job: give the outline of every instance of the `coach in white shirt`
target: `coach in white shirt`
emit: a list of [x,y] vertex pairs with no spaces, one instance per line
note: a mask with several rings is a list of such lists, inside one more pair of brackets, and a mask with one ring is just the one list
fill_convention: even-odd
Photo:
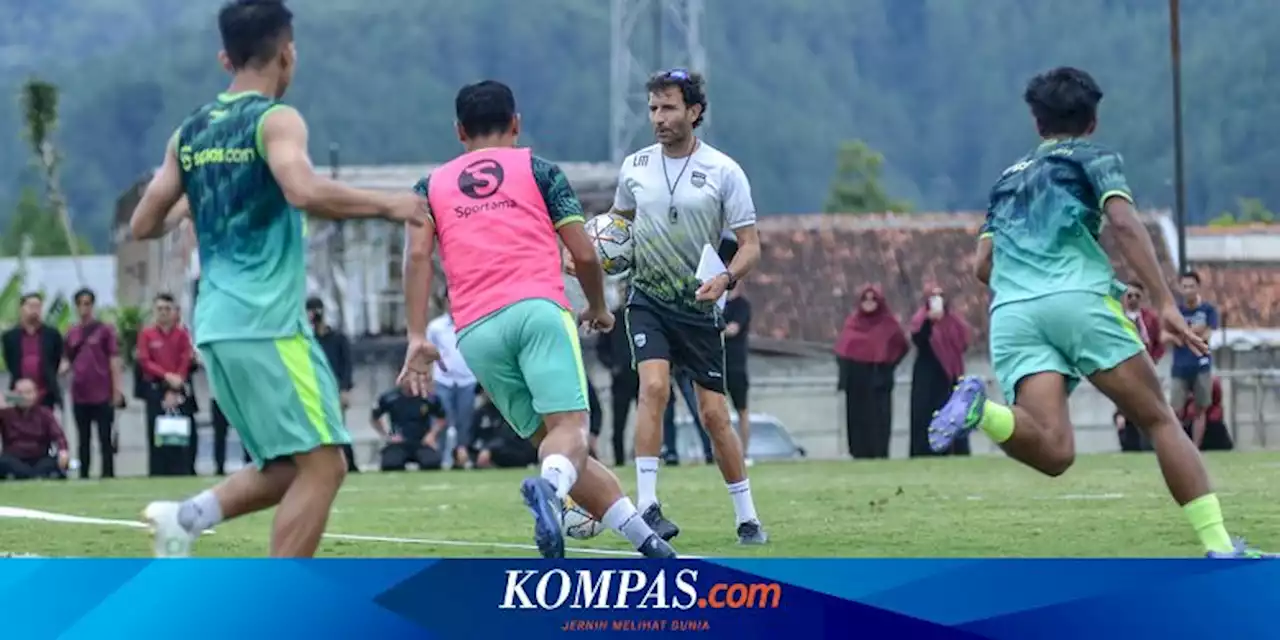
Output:
[[[695,381],[700,417],[714,445],[717,461],[734,506],[739,543],[760,544],[768,540],[754,508],[740,440],[731,426],[725,394],[723,316],[715,302],[753,267],[761,255],[750,183],[737,161],[693,135],[708,109],[703,77],[682,68],[654,74],[647,83],[650,119],[659,142],[627,156],[621,167],[612,212],[633,220],[634,264],[624,318],[640,383],[635,445],[638,494],[637,505],[654,531],[667,540],[678,534],[679,528],[662,514],[656,490],[663,417],[669,399],[672,368],[682,369]],[[723,230],[730,229],[740,247],[724,272],[701,283],[696,273],[704,247],[718,248]]]
[[469,468],[471,464],[467,447],[471,441],[471,432],[476,396],[476,379],[458,349],[456,326],[449,311],[447,292],[442,298],[440,308],[445,312],[430,322],[427,329],[427,340],[440,350],[441,360],[433,364],[433,375],[436,393],[442,401],[449,425],[455,434],[455,464]]

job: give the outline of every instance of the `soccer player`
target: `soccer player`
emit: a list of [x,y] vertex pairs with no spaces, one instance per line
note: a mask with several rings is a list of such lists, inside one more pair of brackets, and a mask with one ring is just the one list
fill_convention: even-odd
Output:
[[[658,142],[625,158],[621,168],[612,212],[633,219],[634,266],[625,318],[640,386],[635,441],[638,505],[650,525],[666,540],[679,534],[679,528],[664,516],[657,495],[657,477],[662,439],[662,418],[669,399],[672,366],[684,369],[694,379],[702,423],[710,434],[717,460],[734,506],[739,543],[760,544],[768,541],[753,504],[741,442],[731,426],[725,395],[724,319],[716,301],[748,273],[761,256],[749,179],[734,160],[693,135],[706,113],[707,101],[702,76],[679,68],[652,75],[647,84],[650,117]],[[739,248],[725,271],[701,283],[696,272],[705,247],[715,253],[726,226],[734,233]]]
[[605,301],[604,276],[597,254],[584,229],[582,206],[560,168],[516,145],[521,126],[514,97],[508,86],[491,80],[463,87],[456,96],[457,133],[466,151],[417,183],[415,190],[428,198],[435,218],[420,228],[408,228],[404,278],[409,348],[399,383],[414,393],[425,394],[431,383],[431,361],[437,356],[425,340],[436,242],[451,296],[451,313],[458,332],[458,349],[497,408],[517,433],[538,443],[542,475],[524,481],[520,491],[535,520],[535,541],[543,557],[560,558],[565,554],[561,515],[564,497],[569,496],[608,527],[622,534],[646,557],[676,557],[670,545],[652,531],[609,470],[588,454],[588,396],[577,326],[565,290],[557,234],[571,255],[588,304],[579,320],[593,329],[607,332],[615,321]]
[[1090,75],[1076,68],[1057,68],[1031,79],[1024,94],[1043,140],[1039,147],[1004,171],[991,192],[988,216],[978,243],[977,277],[992,289],[990,347],[994,370],[1012,406],[1002,406],[988,400],[981,379],[965,377],[929,426],[932,450],[945,452],[957,437],[975,428],[983,430],[1011,456],[1051,477],[1063,474],[1074,461],[1074,444],[1067,399],[1083,375],[1152,441],[1170,492],[1184,511],[1210,558],[1262,557],[1227,535],[1220,507],[1199,454],[1166,401],[1155,370],[1138,333],[1113,295],[1118,285],[1113,268],[1098,239],[1104,219],[1112,227],[1120,252],[1150,293],[1166,333],[1199,355],[1207,352],[1206,341],[1189,328],[1164,279],[1149,234],[1137,216],[1119,156],[1087,139],[1097,127],[1097,106],[1104,95]]
[[425,200],[410,192],[395,195],[358,191],[316,175],[307,154],[307,127],[298,112],[278,101],[290,85],[296,62],[291,13],[280,0],[238,0],[225,5],[219,13],[223,65],[234,74],[229,90],[190,115],[169,141],[162,164],[137,206],[130,225],[136,238],[158,238],[189,214],[197,234],[202,270],[194,331],[217,401],[256,463],[182,503],[154,501],[143,512],[154,532],[156,556],[186,556],[198,534],[222,521],[278,505],[270,545],[271,556],[306,557],[314,556],[347,466],[340,447],[351,442],[343,424],[334,376],[306,320],[305,221],[299,209],[325,219],[376,217],[420,224],[429,217]]

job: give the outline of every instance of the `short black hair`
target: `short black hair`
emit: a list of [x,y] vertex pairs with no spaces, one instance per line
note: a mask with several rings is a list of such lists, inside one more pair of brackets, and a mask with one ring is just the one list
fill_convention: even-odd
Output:
[[686,107],[697,105],[701,106],[699,117],[692,123],[695,129],[703,122],[709,106],[705,90],[705,80],[701,74],[681,69],[674,69],[653,74],[646,83],[646,90],[651,94],[660,93],[669,88],[676,87],[680,89]]
[[1201,285],[1201,278],[1197,271],[1191,270],[1187,270],[1181,274],[1180,279],[1190,279],[1194,280],[1197,285]]
[[172,294],[165,292],[161,292],[163,293],[159,293],[154,297],[153,302],[165,302],[176,305],[176,301]]
[[1090,74],[1082,70],[1070,67],[1059,67],[1036,76],[1028,82],[1023,98],[1030,108],[1042,136],[1081,136],[1086,134],[1096,121],[1098,105],[1104,94]]
[[292,13],[284,4],[284,0],[234,0],[224,5],[220,11],[218,21],[224,50],[234,69],[242,69],[248,66],[259,66],[269,61],[278,54],[280,45],[292,35]]
[[465,86],[458,91],[455,101],[456,117],[467,136],[473,138],[502,133],[509,127],[516,116],[516,102],[512,91],[506,84],[493,80],[486,80]]
[[310,296],[305,303],[305,308],[307,311],[320,310],[324,310],[324,304],[321,298],[314,296]]
[[29,292],[22,295],[19,301],[19,306],[24,306],[28,300],[35,299],[43,303],[44,299],[44,294],[37,292]]
[[96,295],[93,290],[87,287],[85,287],[76,291],[71,299],[75,303],[79,303],[82,297],[87,297],[90,303],[96,303]]

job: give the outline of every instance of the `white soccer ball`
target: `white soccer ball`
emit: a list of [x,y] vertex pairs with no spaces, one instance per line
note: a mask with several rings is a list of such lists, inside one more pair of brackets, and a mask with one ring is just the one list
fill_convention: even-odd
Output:
[[564,535],[574,539],[585,540],[595,537],[605,530],[604,525],[592,517],[589,513],[567,496],[562,503],[562,523]]
[[604,272],[608,275],[616,277],[628,274],[633,266],[632,222],[629,220],[612,212],[591,217],[585,224],[585,228],[600,258]]

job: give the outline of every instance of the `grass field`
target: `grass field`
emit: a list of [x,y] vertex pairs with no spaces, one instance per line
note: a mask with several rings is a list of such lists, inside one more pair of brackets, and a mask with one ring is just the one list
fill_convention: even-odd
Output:
[[[1195,556],[1202,553],[1180,510],[1167,497],[1152,455],[1083,456],[1065,477],[1050,480],[1001,457],[877,462],[817,462],[760,464],[752,469],[753,491],[772,543],[760,548],[739,548],[734,543],[731,505],[714,466],[663,469],[658,486],[669,516],[683,528],[675,543],[681,553],[702,556],[841,557],[900,557],[1011,556],[1026,557]],[[525,472],[450,471],[352,475],[342,489],[328,531],[358,538],[326,539],[320,550],[324,556],[421,557],[476,556],[531,557],[535,552],[503,544],[530,545],[531,521],[518,498],[518,484]],[[130,479],[78,482],[0,483],[0,505],[94,518],[136,520],[147,500],[182,497],[213,482],[210,477],[168,480]],[[1280,453],[1230,453],[1208,457],[1230,530],[1268,550],[1280,549]],[[57,556],[147,556],[151,540],[143,531],[125,526],[0,519],[0,552]],[[270,517],[267,512],[224,524],[198,542],[198,556],[257,556],[265,554]],[[629,548],[610,532],[574,547],[624,552]],[[634,471],[620,469],[624,485],[633,490]]]

